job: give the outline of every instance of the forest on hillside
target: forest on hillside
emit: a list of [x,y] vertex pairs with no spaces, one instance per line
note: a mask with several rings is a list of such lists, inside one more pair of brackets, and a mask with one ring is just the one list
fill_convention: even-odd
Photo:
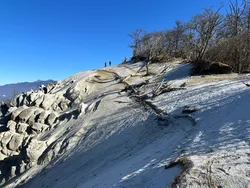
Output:
[[139,61],[144,61],[159,62],[177,58],[187,59],[195,63],[194,72],[199,74],[204,73],[213,62],[219,62],[227,66],[229,66],[232,71],[237,73],[250,72],[250,2],[246,0],[240,1],[242,2],[229,0],[229,7],[224,15],[220,12],[225,8],[222,5],[219,7],[204,8],[200,14],[195,15],[187,22],[177,20],[175,25],[172,29],[153,32],[147,32],[141,29],[139,29],[129,34],[133,42],[129,45],[133,50],[133,54],[132,59],[134,62]]

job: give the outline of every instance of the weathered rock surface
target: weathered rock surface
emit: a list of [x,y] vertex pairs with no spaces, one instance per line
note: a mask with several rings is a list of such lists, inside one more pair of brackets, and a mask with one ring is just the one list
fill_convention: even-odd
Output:
[[[64,147],[63,151],[61,147],[62,142],[57,143],[55,147],[48,146],[56,141],[61,134],[50,136],[50,139],[43,138],[43,134],[46,136],[50,135],[49,131],[53,131],[55,125],[59,126],[61,121],[58,121],[59,115],[63,117],[68,118],[67,114],[71,115],[70,105],[71,101],[65,97],[68,89],[59,82],[54,85],[53,84],[48,86],[48,92],[44,93],[43,91],[34,91],[23,93],[12,99],[10,104],[11,106],[5,109],[3,104],[1,105],[0,112],[0,119],[7,125],[2,125],[7,128],[0,131],[0,185],[4,184],[9,180],[29,169],[38,162],[38,160],[42,155],[49,156],[48,159],[42,162],[48,163],[57,156],[59,151],[62,153],[71,148]],[[70,95],[75,95],[74,90]],[[62,135],[65,131],[62,128]],[[57,93],[57,89],[62,91]],[[73,116],[78,114],[72,113]]]
[[30,127],[32,131],[33,131],[37,134],[38,134],[47,130],[49,127],[48,125],[39,123],[34,123],[34,124],[30,126],[32,127]]
[[11,132],[15,133],[16,131],[16,127],[17,123],[15,121],[11,120],[9,120],[7,124],[7,127],[10,131]]
[[11,138],[7,146],[8,148],[9,149],[13,151],[17,151],[20,146],[21,146],[23,138],[23,136],[19,134],[14,134]]
[[28,108],[27,106],[22,106],[18,108],[11,113],[11,120],[15,121],[16,119],[22,111]]
[[[27,188],[58,187],[62,188],[73,187],[168,187],[172,186],[187,187],[246,187],[249,183],[249,157],[250,149],[248,145],[249,137],[249,115],[247,110],[231,110],[239,104],[244,109],[249,109],[249,97],[248,88],[237,80],[227,80],[217,84],[215,77],[210,77],[214,81],[208,83],[207,77],[189,77],[189,73],[184,77],[176,73],[174,79],[168,74],[168,81],[163,81],[170,69],[177,71],[179,64],[166,63],[154,64],[149,65],[149,75],[145,76],[144,63],[129,65],[124,65],[80,73],[55,84],[47,86],[47,92],[35,91],[21,94],[12,100],[11,106],[7,112],[0,115],[0,121],[4,122],[0,128],[0,186],[7,188],[21,186]],[[178,159],[177,166],[167,164]],[[244,77],[238,79],[249,79]],[[206,84],[196,84],[200,82]],[[184,166],[183,170],[180,166]]]
[[30,115],[34,115],[35,111],[37,110],[36,107],[29,107],[31,108],[24,109],[17,117],[19,121],[19,122],[23,123],[27,123],[28,119],[32,116]]
[[17,133],[23,134],[21,133],[26,133],[29,126],[28,124],[19,122],[16,127]]
[[51,115],[50,113],[46,119],[45,123],[51,126],[55,123],[57,118],[57,114],[54,112],[51,113]]

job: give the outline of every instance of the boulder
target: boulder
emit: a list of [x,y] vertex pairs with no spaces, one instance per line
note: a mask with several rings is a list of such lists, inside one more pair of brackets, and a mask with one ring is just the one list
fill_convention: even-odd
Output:
[[51,147],[47,149],[46,152],[43,153],[39,159],[37,163],[37,164],[42,165],[40,164],[45,164],[49,162],[54,159],[57,154],[58,154],[62,147],[62,142],[64,141],[61,141],[53,143],[49,146]]
[[46,149],[46,145],[45,142],[36,140],[37,139],[32,139],[29,143],[26,149],[25,156],[25,161],[30,163],[35,162],[36,162],[41,155],[44,151]]
[[12,151],[16,151],[20,148],[18,147],[21,146],[23,138],[23,136],[19,134],[14,134],[11,138],[7,146],[7,148],[11,150]]
[[34,112],[35,117],[36,116],[43,112],[45,110],[41,108],[37,108]]
[[16,107],[10,107],[8,110],[7,114],[10,114],[18,108]]
[[28,97],[30,104],[34,103],[36,100],[44,95],[40,90],[39,92],[35,93],[34,92],[29,95]]
[[65,97],[71,101],[72,103],[74,101],[79,97],[80,91],[79,91],[74,88],[72,89],[73,88],[69,88],[66,92]]
[[38,121],[39,114],[43,112],[44,110],[40,108],[36,108],[38,109],[34,110],[34,112],[30,117],[27,122],[29,125],[33,125],[34,123]]
[[59,102],[57,101],[53,103],[50,109],[54,111],[61,111],[61,108],[59,106]]
[[25,133],[27,132],[27,127],[28,129],[29,125],[25,123],[18,123],[16,127],[17,127],[17,133],[22,133],[20,134]]
[[47,110],[52,106],[55,101],[55,95],[49,94],[47,95],[45,95],[44,98],[43,102],[41,104],[41,108],[45,109],[46,110]]
[[32,125],[36,122],[36,115],[32,114],[27,121],[27,124],[31,126]]
[[45,123],[49,125],[53,125],[55,123],[58,116],[57,115],[55,112],[53,112],[50,114],[49,115],[46,120]]
[[40,123],[44,124],[46,119],[47,119],[48,116],[50,112],[48,111],[44,111],[42,112],[38,115],[37,122]]
[[6,147],[7,143],[10,141],[12,134],[8,131],[6,132],[4,132],[2,138],[0,142],[2,147]]
[[54,83],[49,83],[47,86],[48,93],[51,93],[54,89],[56,86],[56,84]]
[[17,123],[15,121],[11,120],[9,120],[7,124],[7,127],[10,131],[11,132],[15,133],[16,131],[16,127]]
[[79,109],[77,110],[79,110],[79,114],[86,114],[87,109],[89,105],[84,103],[82,103],[79,105]]
[[30,104],[35,101],[38,97],[38,94],[36,93],[31,93],[28,97],[28,98],[30,102]]
[[22,111],[18,116],[19,121],[23,123],[26,123],[31,116],[32,115],[34,115],[34,112],[38,109],[35,107],[29,107],[31,108],[27,108]]
[[62,111],[66,111],[68,108],[69,103],[66,101],[61,101],[59,104],[59,106]]
[[48,125],[39,123],[35,123],[31,126],[31,130],[35,132],[37,133],[35,134],[38,134],[42,132],[47,130],[49,127]]
[[39,97],[35,100],[34,105],[34,106],[39,107],[40,107],[40,106],[44,99],[44,95],[43,95]]
[[11,113],[11,120],[15,121],[19,114],[24,110],[28,108],[27,106],[22,106],[18,108]]
[[1,152],[3,155],[8,157],[10,153],[10,150],[7,149],[7,147],[5,147],[1,149]]

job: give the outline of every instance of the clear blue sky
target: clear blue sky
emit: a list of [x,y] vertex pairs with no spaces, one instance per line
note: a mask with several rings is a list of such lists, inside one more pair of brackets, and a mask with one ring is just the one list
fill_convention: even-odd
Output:
[[28,81],[34,81],[40,79],[50,79],[61,80],[71,75],[85,70],[103,67],[104,61],[111,61],[115,64],[120,63],[125,56],[131,56],[131,50],[127,47],[131,41],[128,34],[138,28],[144,29],[148,31],[152,31],[172,28],[176,20],[188,21],[194,14],[202,12],[203,7],[218,6],[222,3],[227,4],[227,0],[164,0],[57,0],[0,0],[0,85],[17,82]]

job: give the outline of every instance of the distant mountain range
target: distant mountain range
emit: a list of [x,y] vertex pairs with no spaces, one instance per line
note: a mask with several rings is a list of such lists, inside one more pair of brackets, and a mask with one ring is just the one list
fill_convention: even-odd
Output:
[[43,84],[43,85],[47,85],[49,83],[54,82],[54,80],[48,80],[44,81],[40,80],[38,80],[34,82],[25,82],[9,84],[4,85],[0,86],[0,101],[4,101],[13,97],[13,96],[22,92],[28,91],[32,89],[35,90],[39,89],[39,86]]

